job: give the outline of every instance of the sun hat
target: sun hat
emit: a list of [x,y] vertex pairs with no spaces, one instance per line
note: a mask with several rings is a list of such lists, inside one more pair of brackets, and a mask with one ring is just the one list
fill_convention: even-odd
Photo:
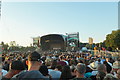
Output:
[[113,64],[112,68],[116,69],[120,69],[120,61],[115,61]]
[[89,64],[88,67],[89,67],[93,70],[97,70],[98,64],[95,62],[93,62]]

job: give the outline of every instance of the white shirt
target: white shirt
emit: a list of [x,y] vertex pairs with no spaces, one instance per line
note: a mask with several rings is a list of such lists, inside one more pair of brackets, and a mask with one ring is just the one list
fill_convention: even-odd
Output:
[[49,73],[52,77],[53,78],[58,78],[59,79],[61,75],[61,72],[60,71],[52,70],[53,69],[48,69]]
[[2,69],[2,76],[5,76],[8,72],[6,70]]
[[108,62],[107,63],[112,67],[112,63]]
[[97,71],[92,71],[92,76],[93,76],[97,75],[98,71],[96,70]]

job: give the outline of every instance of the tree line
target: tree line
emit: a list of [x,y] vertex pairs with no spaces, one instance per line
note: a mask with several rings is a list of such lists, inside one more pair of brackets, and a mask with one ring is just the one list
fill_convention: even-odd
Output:
[[111,51],[120,50],[120,29],[118,30],[112,31],[111,33],[106,35],[106,40],[105,40],[102,42],[98,43],[94,44],[96,43],[91,44],[87,43],[81,43],[78,45],[81,45],[81,47],[87,47],[89,49],[94,49],[94,47],[97,47],[97,49],[105,48],[107,50]]
[[[120,50],[120,29],[118,30],[112,31],[111,33],[106,35],[106,40],[105,40],[102,42],[98,43],[94,44],[96,43],[91,44],[87,43],[80,43],[82,42],[79,43],[80,49],[83,47],[87,47],[89,49],[94,49],[94,47],[98,47],[96,48],[99,49],[104,48],[111,51],[116,50]],[[32,46],[25,47],[21,46],[22,47],[16,46],[16,42],[15,41],[11,41],[10,45],[9,46],[6,42],[6,44],[3,42],[0,43],[0,45],[2,45],[3,52],[4,51],[25,51],[34,50],[37,48]]]

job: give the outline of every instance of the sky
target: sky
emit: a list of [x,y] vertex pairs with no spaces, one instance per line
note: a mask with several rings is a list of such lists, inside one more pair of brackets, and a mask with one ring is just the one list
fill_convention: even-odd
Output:
[[118,2],[3,2],[1,6],[1,12],[0,31],[0,41],[5,41],[3,42],[8,43],[11,41],[16,41],[17,44],[24,46],[29,46],[32,42],[32,37],[42,36],[48,34],[61,34],[70,33],[79,32],[80,43],[81,42],[88,42],[88,38],[91,37],[92,37],[94,42],[96,43],[104,41],[106,37],[106,35],[112,32],[112,30],[117,30],[118,28]]
[[118,2],[120,0],[3,0],[1,1],[8,2],[29,2],[27,1],[32,2]]

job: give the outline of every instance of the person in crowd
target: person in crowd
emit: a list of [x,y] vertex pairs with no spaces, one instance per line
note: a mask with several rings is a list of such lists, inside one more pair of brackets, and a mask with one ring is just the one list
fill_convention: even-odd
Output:
[[115,76],[109,73],[108,75],[107,73],[103,80],[117,80],[119,79],[115,78]]
[[28,69],[28,67],[26,63],[26,61],[29,59],[25,59],[22,61],[24,65],[26,70]]
[[8,72],[6,70],[2,69],[1,68],[2,76],[5,76]]
[[86,69],[86,65],[82,63],[78,63],[75,70],[76,76],[73,80],[92,80],[89,78],[85,78],[84,73],[85,75]]
[[120,80],[120,69],[117,70],[117,75],[116,76],[118,80]]
[[107,73],[105,77],[104,76],[104,80],[120,80],[116,78],[117,74],[116,75],[115,77],[111,72],[112,69],[110,65],[105,61],[104,62],[104,63],[106,66]]
[[46,77],[42,75],[42,74],[39,70],[41,65],[42,65],[41,59],[41,55],[37,52],[35,51],[31,53],[28,55],[28,61],[27,59],[26,63],[28,66],[28,70],[26,71],[24,71],[19,74],[18,74],[16,78],[21,80],[25,79],[30,80],[37,80],[44,79],[42,80],[47,79]]
[[110,64],[111,62],[113,66],[114,61],[115,62],[112,58],[111,56],[109,59]]
[[[54,53],[55,49],[51,54],[51,51],[41,51],[42,53],[40,58],[35,57],[35,60],[32,60],[33,57],[32,56],[31,60],[26,57],[31,54],[31,52],[17,53],[12,52],[4,53],[2,55],[2,66],[3,64],[2,70],[3,72],[0,74],[5,75],[3,69],[4,70],[9,70],[9,63],[12,61],[19,60],[23,61],[24,65],[26,66],[26,70],[20,72],[12,77],[13,79],[16,75],[16,77],[21,78],[19,77],[26,78],[30,77],[28,78],[31,80],[31,78],[35,78],[36,75],[38,79],[39,78],[41,78],[37,76],[40,75],[42,79],[43,79],[47,78],[43,75],[43,73],[39,71],[41,64],[47,65],[48,71],[49,73],[52,77],[52,79],[57,78],[59,79],[61,75],[62,70],[62,66],[63,67],[69,64],[71,71],[73,77],[72,78],[76,77],[76,65],[77,63],[81,63],[86,65],[86,71],[84,75],[84,78],[92,78],[90,79],[95,80],[98,75],[100,76],[105,74],[105,72],[102,72],[100,69],[98,72],[97,68],[99,64],[104,64],[106,67],[106,71],[107,73],[105,77],[109,78],[112,73],[114,77],[115,77],[119,76],[117,72],[120,67],[119,63],[120,61],[116,59],[120,57],[118,55],[117,58],[112,55],[110,58],[105,54],[102,55],[98,53],[100,55],[93,55],[89,56],[85,54],[87,54],[87,52],[62,52]],[[111,69],[111,63],[112,65],[112,72]],[[35,71],[35,75],[34,73]],[[106,57],[108,58],[105,58]],[[44,61],[41,61],[42,60]],[[51,62],[52,61],[54,62]],[[67,63],[68,62],[70,63]],[[45,78],[42,78],[43,77]]]
[[54,68],[56,69],[49,69],[49,73],[52,77],[52,80],[59,80],[61,75],[62,67],[61,65],[58,65]]
[[22,62],[18,60],[16,61],[12,61],[14,62],[10,63],[10,68],[8,73],[4,76],[3,76],[2,80],[9,79],[13,78],[12,77],[20,72],[25,69],[25,68]]
[[98,65],[103,63],[100,62],[102,61],[101,60],[99,57],[96,62]]
[[98,72],[96,76],[96,79],[99,80],[103,80],[107,73],[106,68],[107,67],[103,64],[98,65],[98,69],[97,67]]
[[119,62],[118,60],[113,63],[111,74],[112,73],[116,78],[117,70],[120,69],[120,60]]
[[57,65],[57,60],[52,60],[51,65],[51,69],[55,69]]
[[[110,58],[108,56],[105,61],[112,67],[112,63],[110,63]],[[104,62],[103,61],[103,63],[104,63]]]
[[92,77],[95,78],[97,74],[98,71],[97,70],[98,64],[94,61],[93,61],[88,65],[86,66],[88,67],[92,70],[91,74],[92,72]]
[[76,65],[76,64],[75,60],[70,60],[69,64],[70,66],[71,67]]
[[53,63],[53,59],[51,58],[47,58],[45,61],[45,65],[49,68],[51,68],[51,64]]
[[2,79],[2,73],[3,75],[2,71],[2,67],[0,65],[0,80]]
[[70,66],[66,65],[65,65],[62,70],[62,71],[61,75],[60,80],[67,80],[72,79],[72,74],[71,73]]
[[8,60],[4,62],[3,69],[7,71],[9,71],[9,65],[11,61],[10,60],[9,58]]
[[102,65],[105,60],[105,56],[100,56],[102,57],[101,61]]
[[85,63],[85,59],[82,57],[81,57],[78,59],[78,63]]
[[55,68],[55,69],[53,70],[62,72],[62,68],[64,68],[62,66],[58,64]]
[[93,70],[89,67],[86,65],[86,70],[85,77],[88,78],[92,77],[92,72]]
[[77,66],[70,66],[72,77],[73,78],[77,77],[76,76],[75,71],[75,67]]
[[109,65],[107,61],[104,61],[103,63],[106,67],[107,73],[110,73],[112,69],[112,66],[111,68],[110,63]]
[[70,60],[69,63],[70,68],[74,68],[76,65],[76,63],[74,59],[72,60]]
[[51,76],[51,74],[50,76],[48,70],[47,66],[43,65],[42,65],[39,70],[42,74],[50,80],[52,79]]
[[64,56],[62,55],[59,57],[60,61],[58,61],[58,65],[59,64],[63,66],[68,65],[68,62],[66,61]]

